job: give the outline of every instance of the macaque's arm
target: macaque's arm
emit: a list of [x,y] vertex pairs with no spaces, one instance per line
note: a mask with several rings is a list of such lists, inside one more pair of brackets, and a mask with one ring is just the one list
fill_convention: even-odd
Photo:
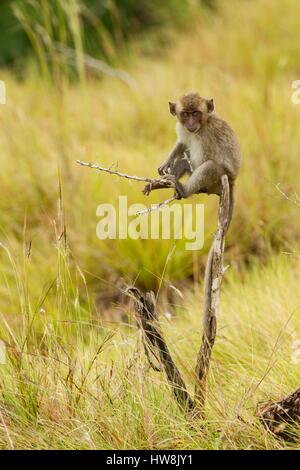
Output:
[[181,142],[177,142],[173,148],[165,162],[158,168],[158,172],[160,175],[164,175],[170,173],[172,173],[172,169],[175,161],[177,157],[182,156],[183,156],[185,149],[186,151],[186,146]]

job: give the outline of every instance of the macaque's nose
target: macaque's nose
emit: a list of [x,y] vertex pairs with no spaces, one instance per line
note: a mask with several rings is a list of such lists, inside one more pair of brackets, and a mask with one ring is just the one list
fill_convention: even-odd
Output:
[[196,131],[198,126],[197,127],[197,123],[195,123],[194,119],[190,119],[187,124],[187,127],[190,132],[194,132]]

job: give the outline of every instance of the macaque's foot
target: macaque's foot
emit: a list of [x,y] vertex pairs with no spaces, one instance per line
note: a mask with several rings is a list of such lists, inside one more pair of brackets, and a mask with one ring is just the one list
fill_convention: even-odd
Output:
[[149,184],[146,184],[142,191],[143,194],[147,196],[149,195],[152,189],[152,187],[151,183],[147,183]]
[[172,181],[175,185],[176,183],[176,179],[174,175],[172,174],[164,174],[162,179],[168,181]]
[[142,191],[143,194],[148,196],[152,190],[164,188],[175,188],[176,182],[175,176],[170,174],[166,175],[164,175],[160,178],[154,179],[149,183],[145,185]]

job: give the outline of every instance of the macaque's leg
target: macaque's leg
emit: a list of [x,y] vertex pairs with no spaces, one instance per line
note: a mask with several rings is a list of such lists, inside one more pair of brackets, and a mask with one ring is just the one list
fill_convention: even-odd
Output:
[[194,171],[188,180],[185,184],[183,184],[177,181],[176,184],[176,190],[179,196],[179,197],[186,198],[196,193],[202,193],[215,194],[220,195],[222,190],[221,176],[225,173],[223,168],[211,160],[208,160],[198,167]]
[[172,173],[175,177],[176,180],[180,179],[183,175],[187,173],[191,174],[191,170],[189,162],[185,159],[181,159],[183,158],[176,160],[172,169]]
[[173,163],[178,156],[183,154],[186,148],[184,144],[180,142],[177,142],[172,150],[169,155],[167,159],[158,169],[158,174],[163,175],[169,172],[172,173],[172,169]]

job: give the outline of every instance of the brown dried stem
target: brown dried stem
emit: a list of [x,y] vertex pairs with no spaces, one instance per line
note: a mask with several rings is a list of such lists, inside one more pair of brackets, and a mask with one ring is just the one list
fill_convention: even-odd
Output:
[[[194,408],[194,403],[189,394],[187,388],[177,367],[173,360],[157,321],[157,315],[155,303],[155,297],[153,292],[141,293],[140,290],[134,287],[130,287],[124,292],[135,300],[135,310],[138,324],[142,329],[144,336],[144,343],[146,348],[148,347],[151,352],[160,363],[165,372],[167,378],[177,402],[182,409],[189,411]],[[152,362],[150,362],[151,367],[153,367]]]
[[[77,160],[76,162],[82,166],[91,168],[114,175],[124,178],[141,182],[146,182],[146,184],[142,191],[144,195],[149,195],[152,190],[167,188],[175,188],[175,179],[173,175],[166,175],[160,178],[152,178],[141,176],[130,175],[112,169],[111,167],[109,168],[103,167],[97,164],[94,164]],[[174,196],[157,204],[152,205],[151,207],[141,211],[137,212],[137,216],[151,211],[160,209],[178,198],[174,194]]]
[[[228,222],[230,207],[230,192],[227,176],[223,176],[222,180],[223,188],[222,194],[220,198],[218,228],[211,247],[206,268],[205,298],[206,300],[204,309],[202,341],[197,360],[196,371],[197,383],[195,389],[195,400],[192,399],[183,380],[181,375],[172,358],[157,322],[157,315],[154,296],[152,292],[144,294],[134,287],[128,288],[126,293],[135,299],[135,309],[139,326],[142,328],[144,336],[144,343],[145,349],[149,348],[150,351],[160,363],[165,372],[170,385],[176,399],[180,407],[186,410],[191,411],[197,408],[197,415],[203,417],[206,393],[206,384],[212,349],[215,340],[216,332],[216,315],[219,307],[220,297],[221,282],[223,274],[223,256],[225,244],[225,237],[228,227]],[[152,367],[152,361],[149,361]]]
[[206,384],[212,350],[215,340],[217,323],[216,318],[219,309],[221,284],[224,270],[223,267],[223,258],[225,243],[225,236],[228,228],[228,224],[230,205],[230,190],[227,176],[225,174],[222,178],[223,191],[220,200],[219,207],[218,226],[209,254],[205,274],[205,301],[203,321],[203,332],[201,345],[197,359],[196,370],[197,383],[195,389],[195,400],[200,413],[203,413],[206,394]]

